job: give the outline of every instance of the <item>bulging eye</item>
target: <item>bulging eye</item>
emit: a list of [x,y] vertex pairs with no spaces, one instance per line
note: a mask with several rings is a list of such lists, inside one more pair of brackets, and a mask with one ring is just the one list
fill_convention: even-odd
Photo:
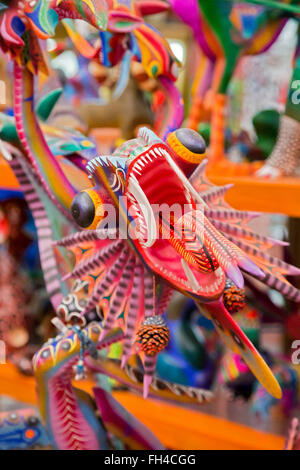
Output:
[[71,206],[71,213],[74,219],[79,226],[83,228],[95,229],[103,218],[103,203],[101,198],[97,191],[91,189],[85,190],[78,193],[73,200]]
[[175,152],[179,157],[187,162],[194,164],[198,164],[205,158],[206,146],[205,142],[201,135],[195,131],[191,129],[186,128],[182,128],[175,131],[168,135],[167,141],[170,146]]
[[175,131],[176,136],[182,145],[190,151],[197,154],[201,154],[205,153],[206,149],[206,145],[204,140],[200,134],[194,130],[186,128],[182,128]]

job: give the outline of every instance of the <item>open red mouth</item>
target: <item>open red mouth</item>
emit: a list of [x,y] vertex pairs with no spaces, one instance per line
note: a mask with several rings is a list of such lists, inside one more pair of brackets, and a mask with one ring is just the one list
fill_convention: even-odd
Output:
[[184,183],[184,177],[180,179],[169,163],[172,151],[163,143],[157,143],[149,148],[134,159],[130,164],[127,174],[127,182],[125,194],[128,198],[129,206],[129,212],[133,217],[136,223],[136,236],[134,242],[136,248],[140,255],[151,269],[177,288],[190,294],[201,297],[206,300],[218,298],[222,293],[225,285],[225,275],[222,269],[217,266],[209,272],[201,272],[193,266],[185,261],[178,251],[172,245],[169,239],[163,237],[158,223],[157,211],[164,208],[172,218],[172,207],[181,210],[181,215],[194,209],[196,204],[189,190]]

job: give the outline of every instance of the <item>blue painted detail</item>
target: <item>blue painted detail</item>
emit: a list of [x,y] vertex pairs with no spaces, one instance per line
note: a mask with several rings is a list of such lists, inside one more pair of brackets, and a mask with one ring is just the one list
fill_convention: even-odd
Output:
[[[18,416],[22,411],[17,412],[11,412],[7,413],[7,418],[4,418],[0,425],[0,450],[7,450],[18,449],[22,450],[29,449],[34,446],[43,447],[51,445],[50,440],[39,418],[34,415],[31,417]],[[9,417],[13,414],[17,414],[18,417],[15,423]]]
[[16,16],[12,19],[12,24],[11,22],[12,28],[17,35],[22,36],[25,31],[26,28],[24,24],[20,18]]
[[111,48],[110,47],[109,42],[112,36],[112,34],[111,33],[106,31],[107,32],[100,32],[99,34],[101,41],[102,46],[101,53],[101,57],[103,65],[107,67],[110,67],[111,65],[109,58],[109,53],[111,52]]

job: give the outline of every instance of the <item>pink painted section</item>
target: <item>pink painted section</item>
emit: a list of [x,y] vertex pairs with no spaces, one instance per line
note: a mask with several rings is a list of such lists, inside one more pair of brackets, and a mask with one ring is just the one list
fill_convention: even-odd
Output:
[[58,446],[60,450],[100,450],[98,441],[94,431],[88,423],[79,407],[71,385],[67,380],[61,381],[55,379],[48,382],[49,396],[49,412],[52,431],[54,435]]

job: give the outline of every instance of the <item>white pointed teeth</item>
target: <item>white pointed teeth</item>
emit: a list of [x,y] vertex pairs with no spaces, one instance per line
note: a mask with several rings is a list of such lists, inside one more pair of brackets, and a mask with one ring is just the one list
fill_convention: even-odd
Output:
[[181,259],[181,263],[188,280],[190,283],[192,287],[196,292],[199,291],[200,287],[199,284],[190,268],[187,263],[184,259]]
[[147,154],[143,156],[142,155],[141,159],[144,164],[144,166],[151,161],[153,160],[149,157],[149,155]]
[[89,172],[92,173],[96,170],[97,167],[102,166],[107,166],[107,161],[106,157],[104,157],[98,156],[100,157],[96,157],[88,162],[86,167]]
[[149,147],[149,149],[135,158],[133,161],[134,162],[132,168],[133,173],[139,176],[142,176],[143,172],[143,171],[147,170],[147,165],[152,162],[159,157],[163,156],[166,151],[162,146],[156,146],[154,147]]
[[148,128],[144,127],[143,127],[139,129],[138,134],[138,138],[140,138],[148,145],[159,143],[163,143],[163,142],[153,131]]
[[149,151],[149,153],[153,158],[157,158],[157,154],[153,149]]
[[86,166],[87,170],[91,173],[93,173],[99,166],[104,167],[113,167],[116,169],[120,169],[123,171],[127,170],[126,169],[126,164],[127,160],[126,158],[110,156],[98,156],[88,162]]
[[[134,207],[136,211],[136,214],[139,220],[139,225],[140,229],[138,234],[141,242],[146,247],[150,247],[154,244],[158,237],[158,231],[156,222],[154,214],[151,206],[145,194],[139,184],[138,181],[134,175],[130,175],[128,185],[128,196],[131,201],[134,202]],[[147,240],[145,242],[145,235],[147,236]],[[133,198],[129,196],[133,196]]]

